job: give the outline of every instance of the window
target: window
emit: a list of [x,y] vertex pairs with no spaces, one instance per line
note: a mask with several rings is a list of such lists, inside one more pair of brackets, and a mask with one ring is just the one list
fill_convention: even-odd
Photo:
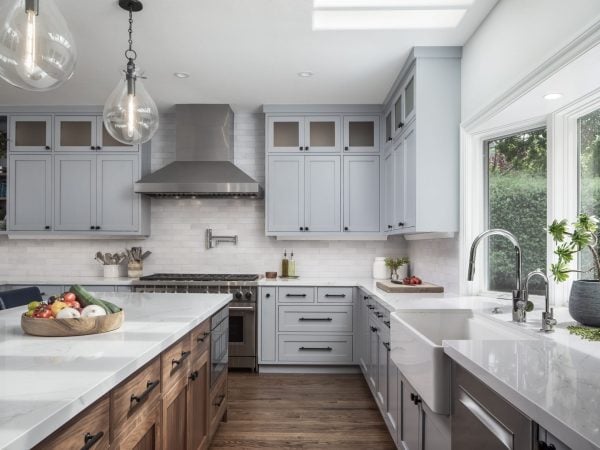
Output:
[[[547,254],[546,244],[547,210],[546,144],[547,140],[546,128],[539,128],[492,140],[486,142],[484,159],[486,163],[487,187],[487,218],[489,228],[502,228],[514,233],[523,249],[523,278],[528,273],[539,268],[545,271]],[[488,250],[488,290],[510,292],[515,288],[515,270],[514,249],[506,239],[495,236],[490,239]],[[531,281],[530,288],[533,293],[543,293],[543,283],[537,278]]]
[[[600,216],[600,110],[596,110],[578,119],[578,141],[579,163],[579,211],[589,214]],[[593,266],[591,253],[587,251],[579,252],[579,269],[585,271]],[[580,274],[582,279],[591,279],[596,278],[594,271]]]

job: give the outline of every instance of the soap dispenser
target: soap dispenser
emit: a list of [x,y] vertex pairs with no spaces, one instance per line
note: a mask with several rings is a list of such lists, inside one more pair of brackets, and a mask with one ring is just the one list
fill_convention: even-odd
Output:
[[290,258],[288,262],[288,277],[295,277],[296,275],[296,263],[294,259],[294,254],[292,249],[291,253]]
[[281,276],[285,278],[289,276],[289,261],[287,257],[287,250],[284,250],[284,255],[282,260],[281,269]]

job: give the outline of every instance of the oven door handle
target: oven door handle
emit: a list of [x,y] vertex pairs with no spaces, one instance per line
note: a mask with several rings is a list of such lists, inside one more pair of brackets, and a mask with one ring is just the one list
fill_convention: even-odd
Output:
[[256,307],[252,306],[229,306],[229,310],[234,311],[254,311]]

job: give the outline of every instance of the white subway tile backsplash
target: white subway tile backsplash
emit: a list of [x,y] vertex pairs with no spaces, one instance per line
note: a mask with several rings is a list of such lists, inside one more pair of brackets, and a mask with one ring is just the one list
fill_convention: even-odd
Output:
[[[187,200],[152,199],[152,235],[146,240],[0,240],[0,275],[81,276],[102,276],[102,268],[93,258],[97,251],[116,252],[132,246],[142,246],[153,253],[145,262],[144,273],[149,274],[155,272],[236,272],[259,273],[280,269],[280,260],[284,250],[294,250],[298,274],[309,277],[367,277],[371,275],[373,259],[377,256],[404,256],[408,251],[405,242],[401,237],[393,237],[386,241],[280,241],[264,236],[264,200],[208,199]],[[235,114],[235,164],[263,184],[265,176],[265,137],[264,114]],[[175,159],[175,117],[173,112],[161,115],[160,129],[152,141],[151,170],[157,170]],[[211,250],[205,250],[204,237],[206,228],[212,228],[216,234],[238,234],[239,245],[223,244]]]

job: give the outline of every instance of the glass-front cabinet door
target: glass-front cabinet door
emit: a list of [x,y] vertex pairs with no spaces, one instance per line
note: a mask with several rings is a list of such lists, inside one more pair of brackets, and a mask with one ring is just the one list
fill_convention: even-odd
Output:
[[401,133],[404,126],[405,121],[403,113],[403,103],[404,97],[401,93],[394,102],[393,110],[394,112],[394,136],[395,136]]
[[392,142],[393,138],[393,125],[392,110],[390,109],[387,113],[385,117],[385,144],[388,145]]
[[54,137],[55,143],[54,147],[56,151],[82,151],[97,150],[96,133],[97,120],[95,116],[55,116],[54,121]]
[[9,143],[9,147],[11,151],[39,152],[52,150],[52,115],[41,115],[37,116],[10,116]]
[[415,89],[414,74],[409,80],[406,85],[404,89],[405,105],[405,124],[411,121],[415,114]]
[[305,133],[304,129],[305,121],[305,117],[270,117],[268,120],[268,152],[300,152],[305,150]]
[[339,152],[341,147],[340,130],[341,121],[339,116],[316,116],[312,117],[306,117],[305,122],[305,151],[318,152]]
[[96,141],[97,143],[97,150],[100,150],[108,152],[130,152],[139,150],[139,146],[135,145],[130,145],[122,143],[118,141],[109,134],[104,125],[102,117],[97,117],[96,131],[97,135]]
[[361,152],[366,153],[379,151],[379,116],[344,116],[344,152]]

